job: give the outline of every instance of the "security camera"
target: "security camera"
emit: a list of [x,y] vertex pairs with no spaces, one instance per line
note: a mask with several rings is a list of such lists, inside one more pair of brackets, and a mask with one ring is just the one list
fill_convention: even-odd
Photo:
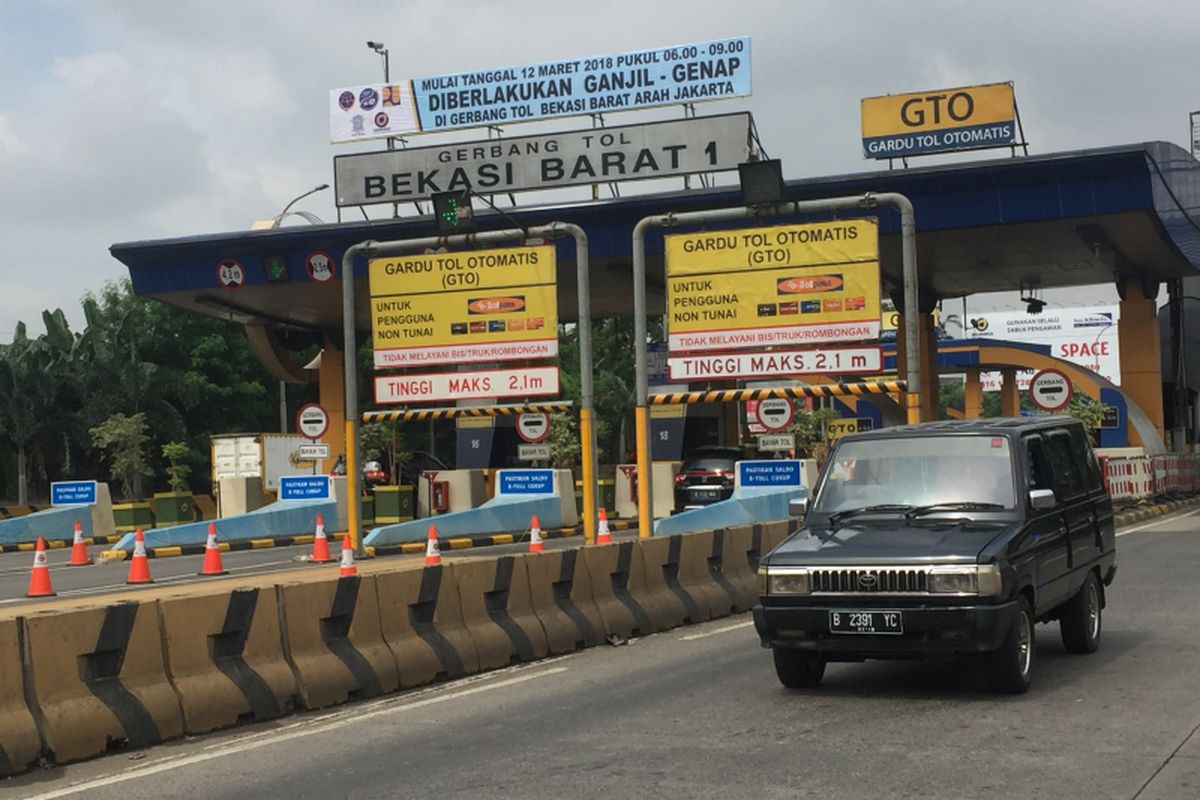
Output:
[[381,42],[369,41],[365,44],[370,48],[376,51],[379,51],[383,49],[385,45]]

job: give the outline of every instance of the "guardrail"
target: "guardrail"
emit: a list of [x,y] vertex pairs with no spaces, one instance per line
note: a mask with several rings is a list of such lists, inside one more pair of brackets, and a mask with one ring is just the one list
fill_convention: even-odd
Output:
[[39,607],[0,621],[0,777],[25,771],[41,760],[57,764],[93,757],[118,748],[135,748],[248,722],[274,719],[298,709],[315,709],[631,637],[646,635],[748,609],[756,598],[755,574],[759,558],[787,537],[795,523],[785,520],[701,532],[534,553],[425,565],[410,561],[372,564],[362,574],[336,578],[327,570],[225,579],[200,587],[161,587],[134,597]]
[[1105,484],[1115,505],[1133,505],[1160,497],[1171,497],[1200,492],[1200,454],[1166,454],[1160,455],[1133,457],[1101,457],[1100,461]]

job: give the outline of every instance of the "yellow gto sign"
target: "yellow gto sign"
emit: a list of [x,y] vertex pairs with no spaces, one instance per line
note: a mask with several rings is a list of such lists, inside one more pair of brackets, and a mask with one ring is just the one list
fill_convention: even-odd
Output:
[[474,252],[425,254],[373,259],[369,263],[370,293],[372,297],[397,294],[414,294],[461,289],[484,289],[554,283],[556,279],[555,250],[553,246],[536,246],[492,249]]
[[1010,145],[1016,142],[1015,96],[1012,82],[867,98],[861,101],[863,151],[868,158],[882,159],[960,150],[977,149]]
[[878,338],[880,326],[880,288],[877,227],[875,220],[849,220],[836,222],[666,236],[665,242],[667,283],[668,347],[673,352],[695,352],[775,345],[815,344],[834,341],[857,341]]
[[873,430],[873,420],[869,418],[843,418],[826,420],[826,435],[829,441],[835,441],[847,435],[865,431]]

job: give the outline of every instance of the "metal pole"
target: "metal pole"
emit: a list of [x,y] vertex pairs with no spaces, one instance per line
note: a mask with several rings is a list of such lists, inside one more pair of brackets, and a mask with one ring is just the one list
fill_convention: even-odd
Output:
[[907,417],[910,423],[919,422],[920,360],[918,341],[918,281],[915,242],[915,218],[911,202],[903,195],[896,193],[867,193],[863,195],[786,203],[767,208],[738,207],[644,217],[635,225],[632,236],[635,330],[636,378],[636,398],[639,492],[639,536],[651,536],[652,515],[650,508],[648,441],[648,385],[646,341],[645,256],[645,231],[652,227],[668,227],[773,216],[832,212],[851,209],[870,209],[882,204],[896,206],[901,215],[905,331],[909,343],[906,349],[907,383],[909,390],[906,395]]
[[361,534],[361,502],[359,487],[361,472],[358,461],[359,443],[357,376],[354,265],[357,255],[367,255],[374,242],[367,241],[350,246],[344,253],[342,263],[344,393],[345,406],[344,415],[348,512],[348,528],[357,557],[365,557]]
[[[360,518],[357,491],[359,480],[357,460],[358,438],[357,364],[352,351],[355,336],[355,315],[353,273],[354,261],[360,255],[370,258],[393,256],[426,248],[475,243],[496,243],[542,236],[553,238],[564,234],[572,236],[576,242],[577,274],[579,301],[580,381],[581,390],[580,419],[581,451],[583,456],[584,508],[584,536],[594,536],[596,485],[596,451],[593,418],[593,371],[590,313],[589,274],[586,233],[578,225],[556,222],[527,229],[507,229],[443,237],[430,237],[386,242],[366,241],[350,246],[343,255],[343,333],[346,344],[345,373],[346,423],[348,477],[347,490],[354,493],[350,514],[354,523]],[[356,537],[356,546],[361,550],[361,544]]]
[[288,433],[287,415],[286,382],[279,379],[279,407],[280,433]]

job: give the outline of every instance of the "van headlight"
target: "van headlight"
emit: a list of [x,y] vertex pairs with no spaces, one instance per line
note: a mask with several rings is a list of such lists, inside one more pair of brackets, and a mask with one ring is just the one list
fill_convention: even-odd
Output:
[[802,596],[810,594],[810,587],[809,570],[805,568],[787,567],[769,567],[764,570],[760,570],[760,576],[765,575],[765,582],[760,578],[760,592],[766,596]]
[[1000,594],[1002,590],[1002,578],[998,565],[984,565],[982,566],[956,567],[934,567],[930,569],[928,580],[928,591],[932,594],[947,594],[988,596]]

